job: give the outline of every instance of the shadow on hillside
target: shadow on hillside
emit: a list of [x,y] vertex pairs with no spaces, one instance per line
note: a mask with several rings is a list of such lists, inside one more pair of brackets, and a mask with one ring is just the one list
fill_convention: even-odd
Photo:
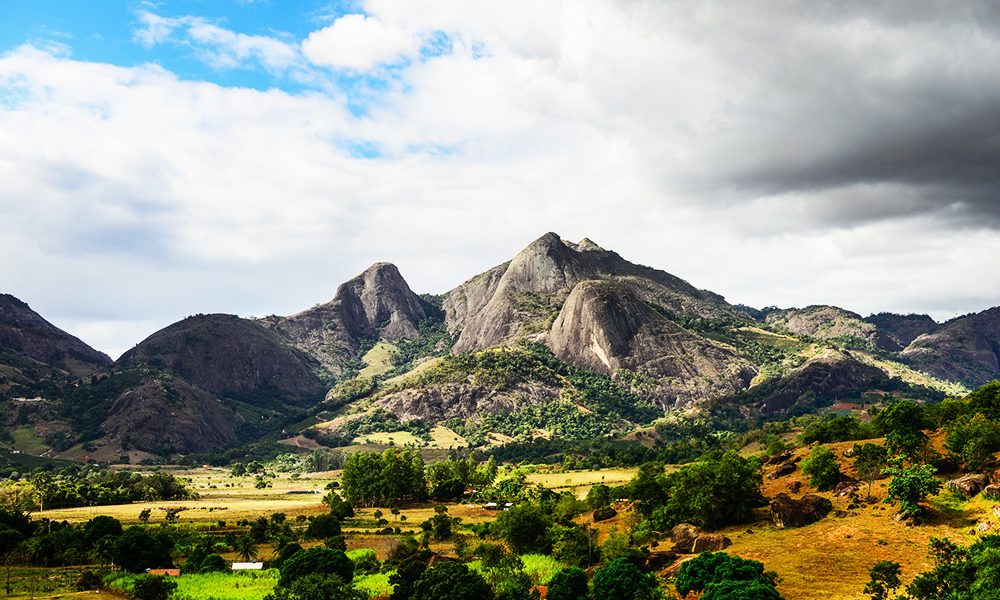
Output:
[[928,501],[929,508],[923,516],[923,520],[926,524],[935,525],[945,525],[956,528],[972,527],[978,522],[966,508],[968,502],[959,494],[952,491],[945,491]]

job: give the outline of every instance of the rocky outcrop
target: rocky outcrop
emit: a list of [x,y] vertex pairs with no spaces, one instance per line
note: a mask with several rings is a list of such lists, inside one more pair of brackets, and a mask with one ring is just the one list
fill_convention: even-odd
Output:
[[996,500],[1000,499],[1000,484],[990,484],[985,487],[982,491],[983,496],[986,498]]
[[702,534],[695,539],[692,545],[692,554],[699,554],[703,552],[716,551],[720,551],[728,547],[732,544],[730,538],[719,534]]
[[777,465],[774,470],[767,475],[768,479],[777,479],[792,474],[796,469],[796,463],[789,461]]
[[986,475],[980,474],[969,474],[962,477],[948,481],[945,485],[946,488],[960,494],[966,499],[970,499],[984,490],[989,483],[989,479]]
[[933,332],[938,328],[939,324],[926,314],[913,314],[903,315],[891,313],[878,313],[865,318],[864,321],[875,325],[878,330],[888,337],[901,348],[905,348],[919,336]]
[[957,318],[943,324],[935,331],[919,336],[901,353],[902,358],[913,367],[941,379],[959,381],[971,386],[980,386],[1000,376],[1000,306],[985,311]]
[[586,238],[577,244],[562,240],[554,233],[548,233],[531,243],[512,260],[468,281],[448,294],[443,304],[449,329],[458,336],[454,352],[465,352],[503,344],[511,340],[539,334],[543,337],[564,300],[575,286],[582,281],[614,279],[632,286],[640,297],[671,311],[708,318],[729,315],[739,318],[740,314],[727,304],[721,296],[697,288],[668,273],[628,262],[615,253],[603,249]]
[[733,393],[746,387],[757,371],[752,364],[732,351],[694,334],[670,321],[643,301],[626,285],[620,282],[589,280],[580,283],[574,287],[553,325],[547,341],[557,357],[590,370],[611,375],[624,368],[657,380],[660,386],[655,396],[666,409],[699,397],[711,397]]
[[811,410],[815,408],[812,404],[824,400],[828,402],[838,398],[844,398],[872,388],[887,379],[886,374],[880,369],[863,363],[843,353],[831,352],[825,355],[812,359],[788,375],[776,380],[769,381],[753,389],[754,394],[761,399],[761,409],[767,413],[782,412],[799,405],[802,410]]
[[800,499],[796,500],[784,493],[780,493],[772,501],[770,505],[770,511],[773,522],[779,527],[801,527],[815,522],[826,516],[832,509],[832,503],[828,499],[812,494],[807,494]]
[[672,551],[677,553],[688,554],[692,552],[694,542],[701,533],[700,529],[695,525],[687,523],[681,523],[672,528],[670,535],[670,540],[674,543]]
[[192,384],[215,395],[270,408],[277,408],[284,404],[307,405],[322,399],[325,389],[311,368],[314,363],[305,355],[287,346],[271,332],[254,322],[231,315],[214,314],[190,317],[156,332],[121,357],[115,365],[123,367],[149,366],[170,371]]
[[874,324],[867,322],[858,314],[833,306],[810,306],[802,309],[790,309],[771,312],[766,316],[766,322],[773,326],[797,335],[801,335],[823,340],[854,339],[875,348],[892,351],[897,351],[903,347],[877,328]]
[[361,339],[383,338],[389,340],[419,337],[418,325],[422,320],[435,316],[436,310],[413,292],[394,265],[382,262],[374,264],[359,275],[340,285],[333,300],[288,317],[269,317],[260,322],[303,352],[315,358],[330,372],[336,374],[342,372],[345,364],[355,356]]
[[0,363],[4,362],[5,355],[12,359],[26,359],[40,363],[72,376],[86,376],[111,365],[112,361],[108,356],[92,348],[77,338],[54,326],[30,308],[27,304],[8,294],[0,294]]
[[107,436],[127,449],[136,449],[158,454],[202,452],[223,447],[234,440],[240,418],[216,398],[178,378],[168,375],[163,375],[148,380],[120,395],[114,402],[101,428]]

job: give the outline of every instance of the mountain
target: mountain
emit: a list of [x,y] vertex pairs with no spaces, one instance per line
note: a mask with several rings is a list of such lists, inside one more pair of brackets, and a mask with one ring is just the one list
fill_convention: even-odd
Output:
[[325,388],[313,370],[316,362],[306,355],[288,346],[271,331],[252,321],[232,315],[211,314],[193,316],[173,324],[151,335],[123,355],[115,364],[120,368],[147,366],[161,368],[175,374],[190,384],[217,396],[272,408],[276,405],[306,405],[323,395]]
[[921,335],[933,332],[938,328],[939,324],[926,314],[914,314],[902,315],[891,313],[878,313],[865,318],[865,321],[874,325],[883,333],[891,339],[901,348],[905,348]]
[[815,305],[800,309],[795,308],[774,311],[767,314],[765,321],[769,325],[788,332],[821,340],[837,340],[856,343],[876,349],[897,351],[906,345],[899,343],[873,323],[865,320],[858,314],[833,306]]
[[942,379],[957,380],[972,386],[979,386],[993,379],[1000,378],[1000,306],[950,320],[931,332],[919,336],[901,352],[901,357],[914,368]]
[[575,285],[549,332],[548,343],[558,358],[599,373],[613,375],[623,368],[657,381],[656,388],[647,394],[665,409],[676,408],[699,398],[719,396],[746,388],[758,370],[752,363],[732,349],[704,338],[672,322],[652,305],[642,300],[636,292],[633,285],[615,280],[588,280]]
[[419,337],[418,328],[421,322],[436,315],[438,311],[414,293],[393,264],[381,262],[373,265],[357,276],[339,286],[333,300],[287,317],[269,317],[261,322],[304,353],[314,358],[330,373],[341,374],[364,340],[379,339],[395,340]]
[[633,291],[643,301],[653,303],[663,310],[706,318],[737,317],[738,313],[719,295],[699,289],[666,272],[634,264],[586,239],[577,244],[561,240],[556,233],[547,233],[527,246],[508,263],[496,267],[469,280],[447,294],[443,304],[448,330],[458,338],[453,349],[457,353],[487,348],[525,337],[543,338],[557,316],[565,300],[576,285],[588,280],[614,280]]
[[33,378],[30,373],[33,367],[48,367],[63,375],[79,377],[89,375],[111,364],[111,359],[106,355],[92,348],[77,338],[54,326],[30,308],[27,304],[8,294],[0,294],[0,369],[11,379],[31,382]]

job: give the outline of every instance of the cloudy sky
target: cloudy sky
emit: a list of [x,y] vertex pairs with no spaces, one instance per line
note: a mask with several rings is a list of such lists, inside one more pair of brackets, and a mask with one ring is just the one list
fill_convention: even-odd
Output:
[[0,288],[19,297],[52,321],[114,357],[169,322],[203,311],[256,315],[291,313],[332,298],[338,284],[378,260],[394,261],[417,292],[441,292],[505,259],[547,230],[576,241],[586,236],[636,262],[657,266],[736,301],[757,306],[832,303],[860,312],[927,312],[940,320],[1000,303],[1000,11],[991,2],[795,2],[426,0],[347,2],[254,0],[114,1],[35,0],[0,3]]

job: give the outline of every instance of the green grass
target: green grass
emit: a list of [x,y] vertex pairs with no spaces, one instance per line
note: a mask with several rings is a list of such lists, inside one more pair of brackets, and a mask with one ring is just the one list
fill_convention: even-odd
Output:
[[392,573],[374,573],[376,574],[360,575],[355,577],[352,583],[354,588],[364,591],[373,597],[386,596],[392,593],[394,586],[388,583],[389,577]]
[[[171,597],[174,600],[262,600],[277,584],[279,573],[277,569],[269,569],[264,571],[226,572],[182,575],[173,579],[177,584],[177,589]],[[127,594],[133,587],[136,575],[123,575],[105,580],[106,584],[113,590]]]
[[535,584],[540,585],[547,585],[552,578],[554,574],[566,566],[549,555],[533,554],[527,554],[521,556],[526,572]]
[[40,437],[29,427],[21,427],[12,431],[11,434],[14,440],[14,447],[18,450],[35,456],[39,456],[50,449]]
[[373,377],[388,372],[394,368],[393,361],[394,356],[399,352],[398,348],[394,345],[383,341],[379,341],[361,358],[366,366],[359,372],[359,376],[368,377]]

